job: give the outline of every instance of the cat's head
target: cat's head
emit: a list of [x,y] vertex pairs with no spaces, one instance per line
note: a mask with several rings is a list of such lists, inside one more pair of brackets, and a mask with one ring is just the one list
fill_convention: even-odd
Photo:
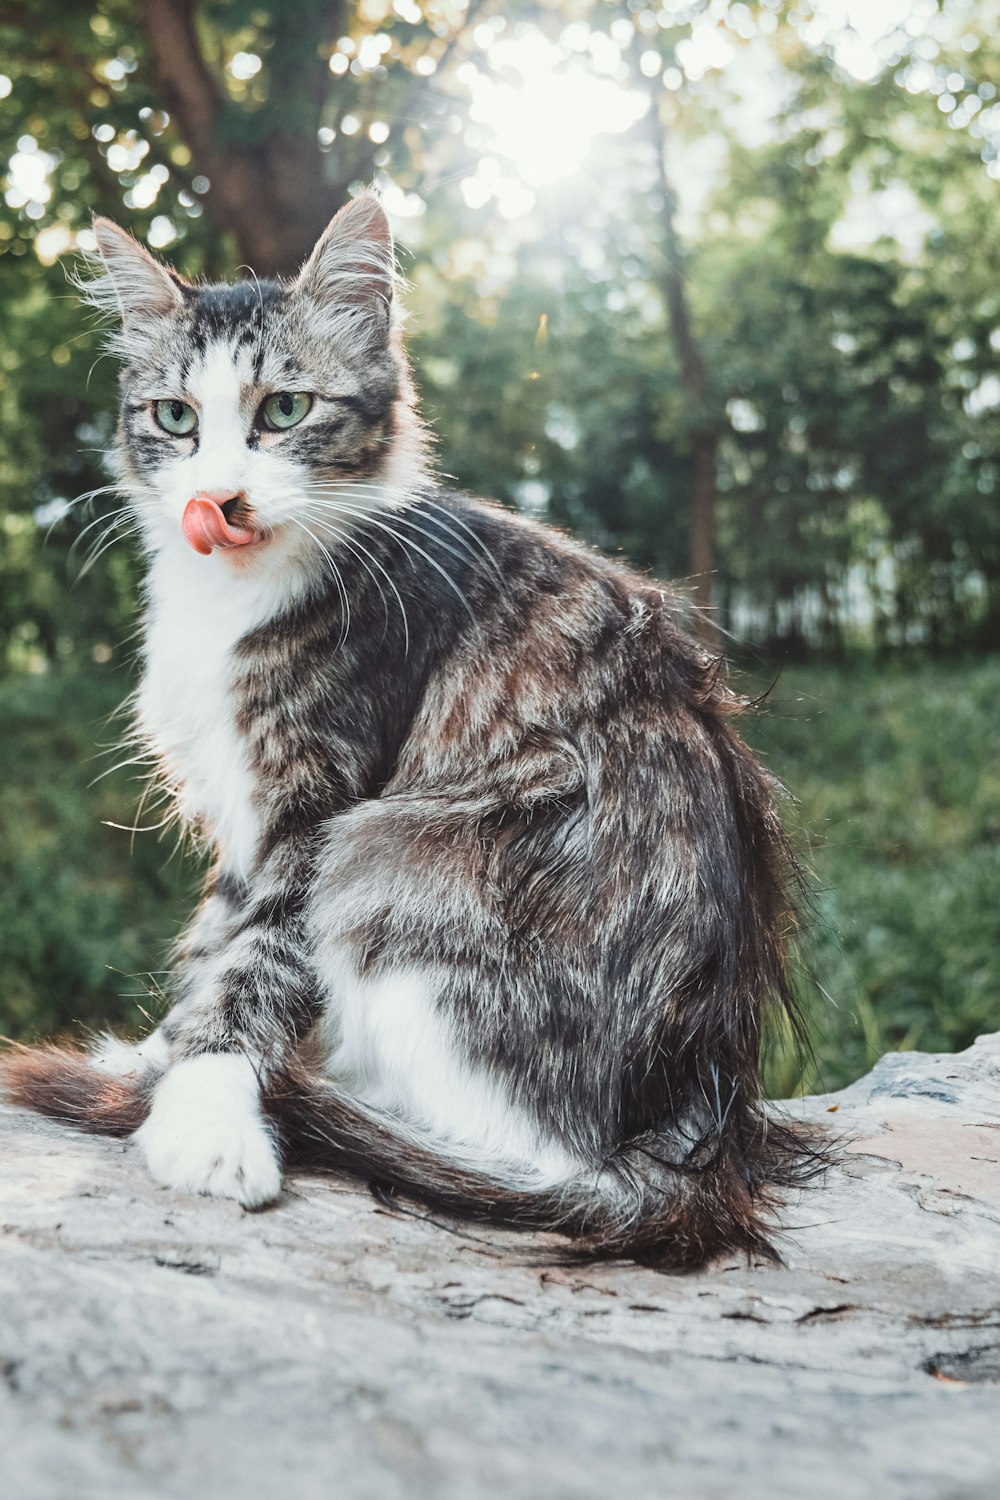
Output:
[[367,193],[347,204],[330,223],[297,278],[289,283],[251,278],[232,285],[191,285],[152,256],[123,230],[104,218],[94,222],[103,274],[86,285],[87,300],[120,320],[109,345],[122,362],[118,445],[121,477],[140,521],[143,540],[151,552],[192,548],[220,567],[255,572],[310,554],[350,528],[363,512],[390,502],[421,478],[422,443],[395,310],[393,244],[387,220],[376,198]]

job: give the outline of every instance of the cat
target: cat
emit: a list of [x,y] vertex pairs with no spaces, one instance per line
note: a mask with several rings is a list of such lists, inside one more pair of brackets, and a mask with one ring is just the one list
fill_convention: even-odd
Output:
[[103,273],[87,287],[92,305],[118,315],[112,346],[122,363],[117,463],[147,563],[138,723],[185,821],[204,832],[216,856],[200,907],[178,948],[170,1013],[142,1042],[106,1037],[87,1053],[59,1047],[19,1048],[3,1064],[7,1097],[90,1131],[135,1136],[154,1179],[170,1188],[234,1198],[250,1210],[277,1200],[286,1167],[339,1169],[452,1214],[563,1233],[572,1252],[689,1268],[727,1251],[774,1255],[768,1212],[815,1157],[806,1137],[764,1110],[759,1067],[761,1032],[774,1014],[795,1020],[787,973],[789,855],[771,778],[730,727],[740,705],[708,652],[683,633],[679,603],[661,587],[550,528],[443,487],[434,476],[401,337],[391,232],[377,197],[365,192],[338,212],[295,280],[192,286],[107,219],[94,221]]

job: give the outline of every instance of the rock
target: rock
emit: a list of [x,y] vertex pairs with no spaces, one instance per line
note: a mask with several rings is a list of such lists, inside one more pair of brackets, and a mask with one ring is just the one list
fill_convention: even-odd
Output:
[[841,1135],[841,1162],[784,1210],[783,1266],[723,1262],[698,1275],[667,1275],[626,1265],[565,1269],[546,1259],[546,1240],[438,1225],[416,1213],[393,1212],[350,1185],[299,1176],[275,1210],[251,1215],[230,1204],[172,1194],[153,1187],[129,1146],[74,1134],[20,1111],[0,1109],[0,1464],[9,1500],[143,1500],[336,1496],[340,1500],[474,1500],[480,1496],[575,1500],[613,1496],[793,1500],[970,1500],[1000,1495],[1000,1035],[955,1056],[890,1055],[846,1091],[785,1106]]

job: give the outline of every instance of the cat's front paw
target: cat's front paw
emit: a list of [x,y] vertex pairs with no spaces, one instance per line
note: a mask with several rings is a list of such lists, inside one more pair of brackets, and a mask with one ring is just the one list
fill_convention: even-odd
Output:
[[282,1174],[277,1147],[260,1108],[258,1079],[249,1059],[239,1054],[211,1054],[183,1060],[173,1065],[156,1088],[149,1117],[136,1134],[151,1174],[160,1184],[182,1191],[235,1199],[247,1208],[257,1208],[275,1200],[280,1194]]

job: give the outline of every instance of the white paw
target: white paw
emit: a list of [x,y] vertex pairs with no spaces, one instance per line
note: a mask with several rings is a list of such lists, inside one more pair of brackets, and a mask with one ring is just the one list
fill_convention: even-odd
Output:
[[257,1208],[278,1198],[281,1187],[281,1166],[275,1142],[260,1109],[258,1080],[249,1058],[233,1053],[204,1055],[175,1063],[156,1087],[149,1117],[136,1134],[152,1176],[163,1185],[182,1191],[235,1199],[247,1208]]
[[100,1072],[117,1077],[139,1076],[151,1071],[163,1071],[169,1065],[169,1046],[158,1029],[136,1043],[130,1043],[110,1033],[100,1036],[88,1054],[91,1065]]

